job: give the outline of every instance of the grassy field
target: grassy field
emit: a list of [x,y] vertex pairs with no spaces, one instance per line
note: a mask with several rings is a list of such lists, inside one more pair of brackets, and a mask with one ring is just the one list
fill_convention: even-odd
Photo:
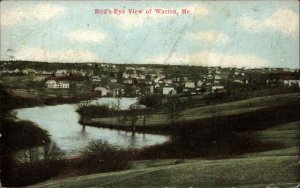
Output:
[[260,156],[281,156],[290,155],[299,156],[299,140],[300,142],[299,136],[300,122],[296,121],[298,122],[293,122],[286,124],[270,128],[265,130],[259,131],[253,133],[249,133],[249,136],[253,137],[263,142],[275,142],[280,143],[282,149],[275,150],[257,153],[248,154],[246,155],[247,157]]
[[256,157],[235,159],[215,160],[202,160],[195,162],[188,162],[181,164],[177,164],[154,167],[117,172],[92,175],[47,182],[34,187],[88,187],[92,186],[107,187],[109,186],[114,187],[118,186],[123,187],[162,186],[190,186],[195,187],[204,186],[208,187],[215,186],[232,186],[280,183],[280,184],[293,183],[297,185],[298,179],[299,181],[297,172],[298,168],[298,157],[294,156],[268,156],[264,157]]
[[262,141],[275,141],[282,144],[282,148],[276,150],[264,152],[244,154],[235,158],[214,160],[200,159],[189,159],[181,160],[175,159],[133,161],[133,169],[125,171],[107,173],[76,177],[60,180],[52,180],[33,187],[88,187],[92,186],[103,187],[140,187],[151,186],[202,187],[260,187],[274,186],[281,187],[293,187],[297,186],[299,179],[299,128],[300,122],[292,122],[287,124],[281,125],[264,130],[248,133],[252,136]]
[[[183,121],[201,119],[219,116],[232,115],[237,115],[242,113],[249,112],[264,108],[297,103],[300,101],[298,93],[292,93],[288,94],[277,95],[264,97],[258,97],[245,100],[238,101],[221,104],[204,107],[198,107],[184,110],[180,113],[180,117],[177,121]],[[156,125],[165,124],[169,123],[167,117],[167,115],[163,114],[153,115],[147,120],[146,125]],[[101,123],[106,124],[118,125],[119,123],[118,118],[114,117],[110,117],[108,118],[95,118],[90,121],[94,123],[97,122]],[[135,125],[143,125],[143,120],[139,119]]]

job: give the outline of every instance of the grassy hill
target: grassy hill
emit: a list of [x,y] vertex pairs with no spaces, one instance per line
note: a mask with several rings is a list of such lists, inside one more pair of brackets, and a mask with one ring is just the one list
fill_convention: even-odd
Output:
[[[243,113],[256,111],[256,110],[269,107],[274,107],[282,105],[294,104],[299,103],[300,99],[299,98],[299,93],[290,93],[288,94],[275,95],[271,96],[259,97],[243,100],[232,102],[203,107],[199,107],[187,109],[183,110],[180,114],[178,121],[185,121],[201,119],[215,117],[219,116],[234,115],[242,114]],[[155,125],[168,124],[167,115],[163,114],[157,114],[150,117],[147,121],[147,125]],[[110,117],[108,118],[95,118],[91,120],[91,123],[100,123],[114,125],[119,125],[118,117]],[[141,119],[137,121],[136,125],[143,125],[143,120]]]
[[233,186],[244,185],[267,184],[278,183],[282,184],[291,183],[297,184],[298,180],[298,176],[297,172],[298,168],[298,156],[266,156],[264,157],[256,157],[235,159],[215,160],[200,160],[196,162],[189,162],[182,164],[164,166],[118,172],[91,175],[65,179],[64,180],[52,181],[35,186],[36,187],[85,187],[94,186],[105,187],[109,186],[113,187],[117,186],[122,187],[163,186],[190,186],[195,187],[204,186],[208,187],[215,186]]
[[299,181],[299,126],[300,122],[298,121],[250,133],[248,134],[263,141],[276,141],[282,144],[282,149],[257,153],[253,153],[245,154],[236,158],[212,160],[202,159],[176,160],[178,159],[158,160],[154,160],[134,161],[134,168],[126,171],[97,174],[50,181],[33,186],[36,187],[88,187],[92,186],[101,187],[134,187],[157,186],[174,186],[178,187],[182,186],[201,187],[201,186],[208,187],[264,187],[268,186],[291,187],[295,187]]

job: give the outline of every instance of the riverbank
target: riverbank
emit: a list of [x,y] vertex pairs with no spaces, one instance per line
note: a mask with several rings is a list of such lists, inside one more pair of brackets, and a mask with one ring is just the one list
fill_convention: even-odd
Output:
[[[255,114],[254,116],[258,115],[262,112],[272,108],[297,104],[300,102],[299,93],[289,93],[287,94],[275,95],[264,97],[258,97],[244,100],[225,103],[202,107],[189,108],[184,110],[180,112],[178,120],[172,125],[170,123],[167,119],[167,115],[163,114],[158,114],[156,112],[148,117],[146,125],[145,126],[142,118],[138,120],[135,124],[135,130],[138,132],[156,133],[165,134],[170,134],[172,128],[182,123],[204,123],[208,121],[215,121],[214,118],[227,117],[234,117],[238,118],[240,115]],[[122,123],[120,123],[119,119],[122,118],[122,113],[117,117],[93,118],[83,124],[90,126],[101,127],[128,131],[132,130],[132,126]],[[84,122],[79,122],[82,124]]]
[[34,97],[24,97],[17,95],[16,95],[8,88],[2,85],[0,85],[0,91],[1,109],[1,114],[5,114],[10,111],[14,109],[41,106],[51,105],[64,104],[75,104],[81,101],[91,99],[96,99],[97,97],[93,95],[88,93],[76,96],[68,97],[38,97],[40,98]]
[[86,176],[74,177],[62,179],[55,179],[33,186],[36,187],[72,187],[76,186],[85,187],[91,187],[95,186],[106,187],[135,187],[154,186],[197,187],[202,186],[207,187],[214,187],[218,186],[223,187],[266,187],[270,186],[285,187],[296,187],[299,181],[299,166],[298,162],[299,156],[299,121],[283,124],[263,130],[251,132],[252,136],[257,138],[261,141],[274,140],[282,144],[282,149],[276,149],[264,152],[255,152],[224,159],[192,158],[194,159],[169,159],[161,160],[157,159],[147,160],[138,160],[132,162],[133,168],[125,171],[96,174]]
[[[86,98],[63,98],[49,97],[43,98],[23,97],[15,95],[11,91],[1,84],[0,87],[0,97],[1,107],[0,114],[1,146],[1,182],[3,186],[23,186],[43,181],[57,175],[65,162],[66,161],[60,159],[57,155],[58,150],[54,151],[53,148],[48,147],[51,141],[49,133],[43,129],[42,129],[36,124],[30,121],[21,120],[17,118],[11,112],[16,109],[30,107],[50,105],[54,105],[62,103],[73,103]],[[21,152],[25,159],[25,163],[17,160],[15,154]],[[37,160],[41,153],[35,148],[42,147],[43,149],[43,160]],[[89,96],[85,97],[89,99]]]
[[[213,106],[197,109],[188,109],[183,113],[202,113],[203,115],[194,120],[180,121],[173,124],[137,125],[134,128],[136,132],[152,133],[159,134],[167,134],[172,135],[172,142],[162,145],[149,147],[141,152],[140,159],[163,158],[187,158],[203,156],[210,157],[214,157],[218,156],[227,158],[249,152],[255,152],[281,148],[281,145],[272,140],[261,142],[254,138],[249,136],[248,132],[262,130],[281,124],[300,120],[299,114],[300,110],[300,106],[298,94],[285,94],[261,98],[257,98],[218,105],[213,107],[221,112],[211,114]],[[98,127],[103,127],[120,130],[131,131],[133,127],[131,125],[109,124],[93,122],[88,122],[86,125]],[[237,109],[235,110],[227,110],[229,109]]]
[[[139,125],[135,126],[135,139],[138,132],[145,133],[172,134],[172,142],[157,146],[152,146],[139,150],[134,150],[130,160],[132,161],[149,159],[190,158],[200,157],[209,159],[224,158],[236,158],[250,152],[254,153],[261,151],[279,150],[283,147],[278,141],[274,142],[271,140],[258,141],[261,140],[248,134],[256,131],[274,127],[280,124],[298,120],[299,107],[298,94],[288,94],[284,96],[278,96],[266,97],[267,101],[261,98],[244,101],[238,101],[234,103],[212,106],[205,108],[199,108],[187,109],[183,112],[187,118],[191,114],[198,119],[187,119],[172,124],[148,124],[144,126]],[[52,173],[51,177],[59,178],[63,178],[75,175],[85,175],[86,172],[80,172],[81,168],[77,167],[79,159],[74,160],[64,160],[62,164],[58,165],[54,176]],[[132,127],[128,125],[102,124],[100,126],[107,126],[107,128],[116,129],[127,131],[132,131]],[[60,110],[62,116],[69,116],[65,110]],[[36,106],[36,113],[30,113],[41,117],[37,114],[39,110]],[[56,114],[52,119],[59,121]],[[82,133],[89,133],[91,132],[78,131]],[[79,129],[84,128],[78,124]],[[71,118],[78,123],[76,118]],[[63,174],[58,171],[63,170]],[[87,130],[89,126],[85,126]],[[182,163],[180,159],[178,163]],[[114,139],[114,136],[109,137]],[[97,124],[92,126],[98,126]]]

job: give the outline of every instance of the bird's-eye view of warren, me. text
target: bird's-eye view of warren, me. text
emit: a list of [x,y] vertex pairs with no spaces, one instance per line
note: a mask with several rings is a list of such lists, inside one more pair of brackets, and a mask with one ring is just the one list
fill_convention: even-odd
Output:
[[299,67],[299,0],[283,1],[128,1],[9,1],[0,1],[1,9],[0,92],[1,169],[0,173],[1,187],[213,187],[299,187],[300,72]]

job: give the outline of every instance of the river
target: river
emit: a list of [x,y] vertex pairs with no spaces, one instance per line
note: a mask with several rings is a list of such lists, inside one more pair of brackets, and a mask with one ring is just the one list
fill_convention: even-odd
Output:
[[[77,106],[73,104],[64,104],[62,105],[49,106],[26,108],[18,109],[14,111],[19,119],[28,120],[34,122],[41,128],[48,131],[51,137],[52,141],[54,141],[61,150],[65,152],[67,157],[75,156],[79,154],[82,149],[92,140],[102,139],[107,141],[111,144],[124,147],[137,148],[141,148],[166,142],[169,138],[168,136],[149,134],[136,133],[100,128],[86,126],[84,127],[78,123],[79,115],[76,111]],[[131,104],[137,102],[137,98],[119,98],[120,109],[128,109]],[[118,100],[117,98],[101,98],[96,101],[100,104],[108,104],[110,105],[117,104]]]

